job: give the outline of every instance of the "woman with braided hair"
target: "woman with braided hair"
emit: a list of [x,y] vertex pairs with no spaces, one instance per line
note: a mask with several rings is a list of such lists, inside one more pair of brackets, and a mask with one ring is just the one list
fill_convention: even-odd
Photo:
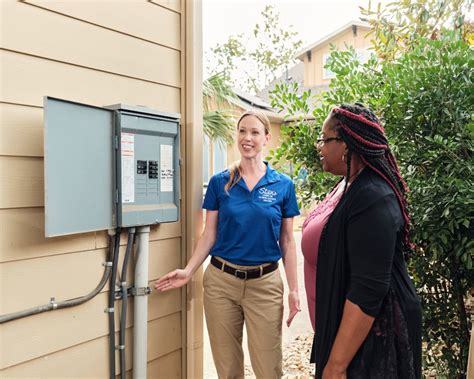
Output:
[[311,358],[316,364],[316,378],[421,378],[421,309],[420,302],[406,268],[405,259],[410,249],[408,230],[410,222],[405,194],[406,186],[401,176],[395,159],[391,152],[382,126],[373,112],[359,104],[341,106],[333,109],[323,124],[322,133],[315,144],[320,154],[324,171],[344,177],[308,217],[303,225],[302,248],[305,259],[305,279],[315,336]]

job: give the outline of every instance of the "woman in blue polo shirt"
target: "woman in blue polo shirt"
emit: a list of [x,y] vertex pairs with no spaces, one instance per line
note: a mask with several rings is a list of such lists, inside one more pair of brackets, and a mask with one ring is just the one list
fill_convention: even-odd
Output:
[[204,290],[204,307],[213,356],[219,378],[244,378],[244,363],[242,345],[243,324],[247,328],[249,351],[253,369],[257,378],[280,378],[282,374],[282,357],[281,340],[283,313],[283,285],[277,263],[282,258],[289,287],[288,302],[289,310],[288,327],[300,309],[296,269],[296,250],[293,235],[293,217],[299,214],[293,184],[289,178],[273,169],[262,158],[262,149],[270,140],[270,122],[262,112],[249,111],[242,114],[237,124],[237,144],[242,159],[226,170],[213,176],[209,183],[203,206],[207,210],[205,228],[186,267],[171,272],[156,281],[155,288],[161,291],[177,288],[186,284],[208,255],[212,256],[211,263],[206,269],[203,280]]

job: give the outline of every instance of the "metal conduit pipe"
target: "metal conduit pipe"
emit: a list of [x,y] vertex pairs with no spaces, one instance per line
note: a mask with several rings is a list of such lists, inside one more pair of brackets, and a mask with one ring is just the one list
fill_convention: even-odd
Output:
[[116,360],[115,357],[115,292],[115,286],[117,274],[120,243],[121,228],[117,228],[116,233],[114,253],[112,267],[112,271],[110,277],[109,286],[108,303],[108,307],[105,311],[108,313],[109,335],[109,376],[111,379],[115,379],[116,372],[115,365]]
[[133,379],[146,379],[147,375],[147,321],[148,299],[147,295],[149,294],[148,281],[149,236],[150,227],[148,226],[137,228],[137,246],[135,270],[135,286],[134,309],[133,360]]
[[120,364],[120,375],[121,379],[125,379],[126,366],[125,349],[125,334],[126,328],[127,306],[128,302],[127,283],[127,274],[129,258],[132,252],[134,243],[135,232],[135,228],[128,228],[128,238],[126,252],[124,258],[121,275],[121,293],[122,301],[120,323],[119,342]]
[[109,230],[109,250],[107,262],[105,264],[105,269],[102,278],[94,290],[85,296],[71,299],[56,303],[52,297],[50,303],[25,310],[12,313],[0,316],[0,324],[25,317],[45,312],[76,306],[84,303],[90,300],[98,294],[103,289],[109,278],[112,270],[111,263],[112,258],[114,255],[115,235],[115,231],[111,232]]

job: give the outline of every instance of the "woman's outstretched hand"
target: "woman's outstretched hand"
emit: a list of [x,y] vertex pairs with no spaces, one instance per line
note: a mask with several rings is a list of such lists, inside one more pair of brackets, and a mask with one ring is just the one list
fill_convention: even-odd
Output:
[[156,281],[154,286],[156,290],[160,291],[164,291],[179,288],[188,283],[191,277],[190,273],[186,270],[182,269],[177,269],[165,275]]
[[289,314],[288,318],[286,322],[288,327],[290,326],[293,320],[297,313],[301,311],[300,306],[299,296],[298,292],[290,292],[288,296],[289,312]]

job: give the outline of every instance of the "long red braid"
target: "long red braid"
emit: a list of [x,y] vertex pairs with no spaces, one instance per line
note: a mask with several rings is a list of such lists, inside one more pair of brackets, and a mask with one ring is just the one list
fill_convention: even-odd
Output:
[[[409,238],[410,219],[407,207],[408,207],[405,194],[408,190],[406,183],[402,177],[396,161],[390,149],[383,127],[380,123],[375,115],[368,109],[358,104],[353,105],[343,105],[332,110],[332,116],[338,120],[337,129],[338,134],[346,143],[350,151],[358,154],[364,164],[382,178],[393,190],[401,209],[404,221],[404,238],[405,252],[412,248]],[[348,161],[348,167],[350,167],[350,162]]]

